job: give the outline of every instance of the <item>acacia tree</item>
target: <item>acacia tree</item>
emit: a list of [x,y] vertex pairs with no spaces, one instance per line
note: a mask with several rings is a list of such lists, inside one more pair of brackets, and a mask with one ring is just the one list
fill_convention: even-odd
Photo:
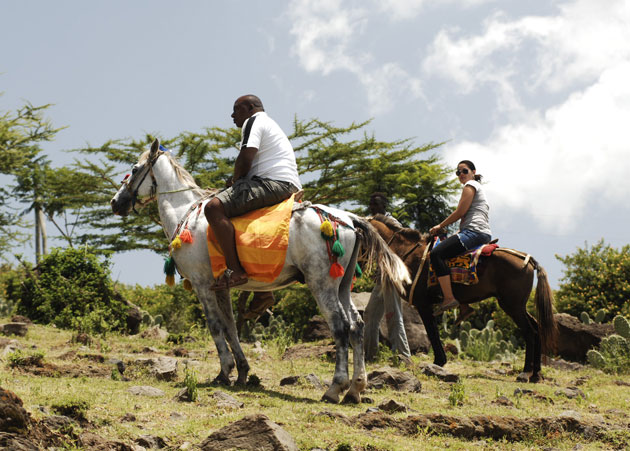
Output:
[[[397,217],[417,228],[426,228],[444,217],[454,187],[448,180],[448,172],[436,156],[427,153],[441,144],[428,144],[415,147],[409,139],[391,142],[379,141],[362,131],[370,122],[353,123],[346,127],[339,127],[316,119],[302,121],[295,118],[290,139],[294,147],[307,200],[350,209],[365,214],[370,194],[375,191],[387,192]],[[109,202],[124,175],[138,159],[141,152],[149,148],[154,136],[148,135],[139,140],[111,141],[99,147],[84,148],[77,151],[92,157],[78,163],[79,168],[91,177],[92,182],[82,193],[85,197],[85,207],[79,214],[78,226],[84,231],[79,240],[102,250],[118,251],[145,249],[163,252],[167,246],[160,224],[155,204],[148,205],[148,213],[120,218],[112,215]],[[173,138],[161,139],[163,146],[170,149],[201,187],[223,187],[227,178],[231,175],[237,152],[235,145],[240,139],[240,129],[212,127],[198,133],[185,132]]]
[[[18,202],[27,204],[27,208],[21,214],[33,212],[35,228],[34,237],[37,261],[41,254],[46,252],[47,244],[47,239],[43,209],[44,196],[43,191],[43,175],[49,165],[48,160],[41,154],[42,150],[38,143],[52,140],[60,128],[55,129],[42,113],[51,105],[35,107],[28,103],[14,113],[6,112],[0,115],[0,151],[2,155],[0,162],[0,174],[8,175],[9,181],[8,186]],[[10,212],[8,202],[3,202],[4,209],[0,215],[0,226],[4,229],[17,225],[15,214]],[[0,242],[0,246],[8,247],[7,235],[3,234],[5,238]],[[13,230],[11,234],[13,240],[17,239],[17,231]],[[8,194],[7,190],[2,194]]]

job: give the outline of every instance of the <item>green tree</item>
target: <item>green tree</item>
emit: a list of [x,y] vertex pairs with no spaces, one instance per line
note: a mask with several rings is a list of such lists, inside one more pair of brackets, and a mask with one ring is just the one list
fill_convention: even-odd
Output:
[[[49,120],[44,117],[44,112],[50,105],[35,107],[28,103],[15,112],[5,112],[0,117],[0,173],[9,177],[8,187],[18,202],[27,204],[27,208],[21,214],[34,213],[34,222],[35,226],[34,237],[37,260],[42,253],[46,253],[47,241],[43,207],[44,198],[43,193],[44,175],[49,167],[49,161],[41,154],[42,150],[38,143],[52,140],[60,129],[55,129]],[[0,228],[5,231],[12,226],[16,225],[14,213],[9,213],[7,201],[2,203],[3,210],[0,214]],[[9,245],[6,236],[0,243],[0,249]],[[7,189],[0,194],[7,194]]]
[[564,272],[559,289],[556,293],[556,304],[559,311],[578,316],[584,311],[594,316],[598,310],[605,309],[609,318],[619,314],[629,316],[630,310],[630,245],[626,245],[618,250],[606,244],[603,239],[590,247],[586,243],[584,248],[578,248],[575,253],[565,256],[556,256],[565,266]]
[[[410,140],[388,142],[380,141],[362,132],[369,122],[353,123],[346,127],[338,127],[319,120],[302,121],[295,118],[290,139],[294,146],[307,200],[350,209],[365,214],[370,194],[375,191],[386,192],[400,219],[423,230],[446,216],[454,185],[448,178],[449,173],[440,162],[437,156],[427,154],[441,144],[414,146]],[[148,135],[139,140],[106,142],[103,146],[78,149],[84,154],[98,158],[97,162],[86,160],[79,163],[81,168],[97,181],[83,193],[92,196],[82,213],[80,223],[84,230],[83,241],[99,248],[115,251],[146,249],[162,252],[168,247],[163,237],[155,203],[148,207],[148,213],[121,218],[112,216],[109,201],[124,173],[121,168],[129,168],[137,161],[141,152],[149,148],[154,136]],[[226,179],[230,176],[237,153],[235,146],[240,139],[240,129],[212,127],[201,133],[185,132],[173,138],[162,140],[162,144],[172,151],[201,187],[223,187]]]

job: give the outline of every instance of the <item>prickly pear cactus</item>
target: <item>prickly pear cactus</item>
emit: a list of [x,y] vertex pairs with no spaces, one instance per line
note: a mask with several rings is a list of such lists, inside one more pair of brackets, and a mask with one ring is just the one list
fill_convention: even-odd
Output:
[[151,315],[147,312],[144,312],[142,318],[142,324],[146,326],[150,326],[153,325],[153,319]]
[[613,320],[613,325],[615,330],[617,334],[623,337],[628,340],[630,340],[630,322],[624,317],[618,314]]
[[602,354],[598,351],[594,350],[589,350],[586,355],[588,361],[590,365],[596,368],[602,368],[606,365],[605,359]]
[[598,310],[594,319],[595,322],[600,324],[604,322],[606,315],[606,311],[603,309],[599,309],[601,310]]
[[155,316],[153,320],[154,324],[160,326],[163,322],[163,316],[160,314],[159,314]]
[[593,322],[587,312],[583,311],[580,315],[580,320],[585,324],[590,324]]
[[462,349],[466,349],[468,345],[469,341],[469,333],[465,330],[461,330],[460,333],[459,337],[460,345]]

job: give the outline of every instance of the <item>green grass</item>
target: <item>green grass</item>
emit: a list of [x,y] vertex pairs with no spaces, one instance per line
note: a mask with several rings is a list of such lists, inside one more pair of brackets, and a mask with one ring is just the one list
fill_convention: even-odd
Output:
[[[172,447],[187,442],[196,445],[214,431],[249,414],[263,413],[288,431],[301,449],[321,448],[331,450],[349,444],[356,450],[466,449],[474,447],[490,449],[538,449],[547,447],[570,449],[579,444],[585,449],[622,448],[630,437],[623,432],[629,421],[625,413],[630,402],[630,388],[617,386],[614,381],[622,378],[589,368],[579,371],[562,371],[544,367],[545,382],[534,385],[515,382],[516,374],[521,370],[523,355],[514,363],[492,363],[455,360],[446,365],[447,370],[461,375],[461,382],[458,387],[423,375],[420,365],[432,361],[427,355],[413,356],[410,365],[397,361],[398,369],[413,372],[423,383],[422,393],[403,393],[388,389],[370,390],[365,394],[374,400],[374,404],[349,405],[329,405],[319,401],[323,393],[306,383],[279,387],[280,380],[287,376],[314,373],[323,381],[332,379],[334,365],[324,357],[307,357],[291,360],[281,359],[278,343],[267,342],[263,356],[257,355],[247,343],[243,345],[253,374],[260,378],[262,387],[215,387],[208,384],[219,372],[218,357],[213,343],[205,331],[198,331],[195,342],[179,345],[110,334],[102,340],[94,340],[89,350],[70,342],[72,333],[50,327],[31,325],[27,336],[18,340],[27,351],[44,353],[44,362],[54,365],[96,366],[101,365],[84,359],[64,360],[58,358],[71,349],[81,353],[100,353],[106,358],[122,359],[125,363],[144,356],[140,351],[146,346],[156,348],[162,355],[176,347],[185,346],[190,354],[188,359],[197,361],[193,372],[198,396],[195,402],[177,402],[172,399],[184,385],[184,359],[180,359],[179,378],[171,382],[158,381],[149,374],[139,372],[137,378],[129,381],[111,379],[109,369],[104,377],[59,377],[35,376],[18,367],[11,368],[6,355],[0,365],[0,385],[18,395],[31,415],[40,420],[44,415],[37,406],[45,406],[50,410],[60,399],[80,405],[89,405],[85,415],[95,429],[91,431],[107,438],[130,442],[140,435],[152,434],[164,437]],[[566,411],[577,411],[586,419],[600,416],[623,431],[610,434],[607,440],[588,441],[577,434],[561,434],[556,436],[534,435],[521,442],[482,440],[470,441],[432,432],[429,428],[420,428],[414,435],[405,435],[396,428],[366,430],[317,414],[326,410],[354,417],[390,398],[407,405],[409,412],[392,414],[394,418],[402,419],[415,414],[440,413],[457,417],[481,415],[510,416],[520,418],[557,416]],[[246,405],[241,409],[219,409],[212,395],[215,390],[225,391]],[[580,375],[588,378],[579,388],[587,395],[585,400],[565,398],[554,393],[561,388],[571,386]],[[132,395],[126,390],[133,385],[150,385],[165,391],[166,397],[152,398]],[[553,400],[552,404],[526,395],[517,398],[514,394],[515,388],[529,388]],[[501,394],[515,403],[513,407],[500,406],[492,403]],[[390,364],[389,359],[382,359],[378,364],[368,365],[368,371]],[[129,412],[138,419],[134,422],[119,421]],[[185,418],[179,419],[172,416],[175,411]]]

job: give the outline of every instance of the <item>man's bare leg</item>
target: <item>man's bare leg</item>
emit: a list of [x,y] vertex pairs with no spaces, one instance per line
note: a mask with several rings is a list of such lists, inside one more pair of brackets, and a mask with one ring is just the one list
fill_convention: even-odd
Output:
[[230,220],[226,215],[222,203],[216,198],[207,203],[204,212],[206,218],[212,229],[223,252],[226,262],[227,267],[232,271],[230,278],[234,281],[239,281],[243,280],[247,281],[247,275],[240,263],[236,249],[234,228]]

